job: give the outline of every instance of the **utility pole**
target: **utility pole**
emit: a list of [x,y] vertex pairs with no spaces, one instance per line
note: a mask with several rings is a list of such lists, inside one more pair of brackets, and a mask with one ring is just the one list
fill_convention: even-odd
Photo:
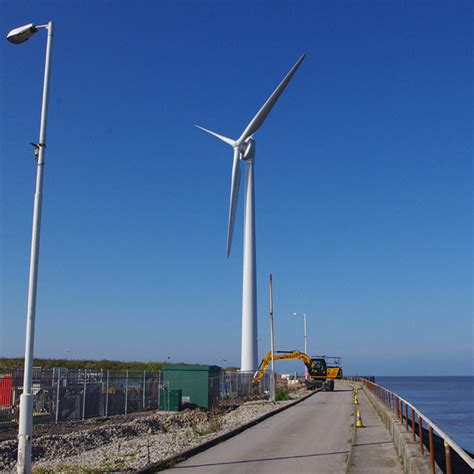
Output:
[[273,316],[273,295],[272,278],[272,274],[270,274],[270,325],[271,347],[271,376],[270,397],[271,401],[275,403],[275,376],[274,355],[274,339]]

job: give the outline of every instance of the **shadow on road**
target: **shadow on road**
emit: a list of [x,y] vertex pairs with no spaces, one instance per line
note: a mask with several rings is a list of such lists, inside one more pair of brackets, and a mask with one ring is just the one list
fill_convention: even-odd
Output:
[[241,464],[258,462],[275,461],[293,459],[309,458],[323,456],[339,455],[348,453],[351,451],[348,450],[344,451],[327,453],[323,453],[304,455],[289,456],[268,458],[254,459],[249,460],[233,461],[216,463],[196,464],[183,466],[178,464],[169,469],[180,469],[197,468],[230,465]]

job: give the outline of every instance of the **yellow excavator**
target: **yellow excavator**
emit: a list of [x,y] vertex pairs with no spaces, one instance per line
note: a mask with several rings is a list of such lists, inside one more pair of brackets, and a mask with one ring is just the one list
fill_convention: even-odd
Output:
[[[327,391],[334,391],[334,379],[342,379],[342,373],[341,358],[330,356],[319,356],[312,358],[303,352],[295,351],[274,351],[273,360],[284,360],[297,359],[302,360],[307,368],[308,377],[305,381],[307,388],[312,389],[321,388]],[[253,383],[259,382],[262,378],[266,370],[272,359],[272,355],[269,351],[262,360],[258,369],[253,378]]]

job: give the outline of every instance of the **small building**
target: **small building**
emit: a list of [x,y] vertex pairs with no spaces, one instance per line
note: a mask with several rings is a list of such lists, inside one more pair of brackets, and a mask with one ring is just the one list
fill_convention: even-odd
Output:
[[165,386],[170,390],[182,390],[182,401],[207,409],[212,407],[216,402],[220,395],[220,373],[221,369],[219,366],[201,365],[165,365],[162,370],[163,375],[162,380]]

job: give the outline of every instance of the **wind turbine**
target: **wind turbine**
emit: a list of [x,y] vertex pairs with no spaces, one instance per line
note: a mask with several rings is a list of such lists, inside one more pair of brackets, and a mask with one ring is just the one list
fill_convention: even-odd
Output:
[[253,168],[255,160],[256,143],[253,136],[263,123],[275,104],[305,58],[304,53],[283,79],[261,108],[249,123],[240,137],[236,141],[197,125],[197,127],[213,135],[233,147],[234,151],[231,182],[228,223],[226,256],[229,257],[231,250],[240,182],[240,166],[242,160],[246,163],[245,201],[244,208],[243,279],[242,316],[241,365],[241,371],[255,371],[258,365],[256,283],[256,256],[255,233],[254,186],[254,175]]

